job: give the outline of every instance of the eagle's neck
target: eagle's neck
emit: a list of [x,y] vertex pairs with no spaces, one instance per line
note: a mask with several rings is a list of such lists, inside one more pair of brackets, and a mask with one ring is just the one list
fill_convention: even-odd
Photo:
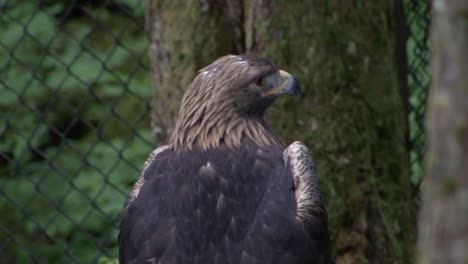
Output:
[[270,128],[265,122],[262,117],[254,116],[256,117],[241,116],[229,111],[219,111],[212,113],[208,112],[197,116],[196,113],[187,115],[181,114],[171,137],[169,144],[172,149],[179,150],[190,150],[196,148],[204,150],[217,147],[225,143],[229,147],[239,147],[246,138],[253,143],[265,147],[270,146],[282,148],[283,144],[281,140]]

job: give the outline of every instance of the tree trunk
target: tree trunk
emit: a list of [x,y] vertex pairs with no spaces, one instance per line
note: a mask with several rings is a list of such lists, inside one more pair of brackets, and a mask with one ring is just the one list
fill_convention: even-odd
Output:
[[408,170],[408,156],[406,146],[406,134],[407,124],[404,106],[401,99],[395,60],[394,20],[392,2],[384,0],[359,2],[349,1],[316,1],[306,2],[287,2],[254,1],[256,10],[252,30],[255,34],[251,52],[268,55],[278,65],[297,75],[306,94],[298,107],[293,100],[280,102],[270,118],[277,131],[290,141],[295,140],[305,141],[315,153],[321,179],[321,188],[327,200],[335,248],[338,263],[379,263],[410,262],[411,246],[414,240],[415,219]]
[[[171,54],[172,58],[184,58],[184,62],[168,61],[166,65],[159,65],[158,59],[152,59],[153,67],[163,67],[158,71],[169,75],[178,88],[177,96],[168,97],[166,90],[174,87],[156,79],[154,106],[155,111],[154,122],[161,118],[163,123],[172,123],[175,115],[168,115],[166,105],[161,106],[160,102],[173,104],[178,107],[183,90],[196,73],[197,67],[210,62],[218,56],[234,52],[259,54],[271,58],[275,64],[297,76],[306,94],[299,103],[291,99],[281,99],[268,116],[269,122],[286,141],[299,140],[305,142],[315,154],[318,166],[322,192],[327,202],[335,250],[338,263],[409,263],[415,231],[414,205],[411,198],[406,142],[407,121],[400,93],[395,60],[394,20],[392,2],[387,0],[371,1],[316,0],[303,2],[295,1],[237,0],[219,3],[218,10],[213,10],[213,19],[210,14],[185,18],[177,14],[177,19],[187,20],[182,24],[166,23],[154,35],[164,33],[163,41],[152,39],[150,57],[162,47]],[[205,55],[202,60],[191,61],[194,57],[184,56],[185,49],[195,53],[202,42],[192,36],[210,36],[217,39],[207,46],[203,44]],[[159,18],[149,16],[149,25],[179,12],[175,9],[159,8]],[[224,23],[212,23],[212,27],[193,26],[206,23],[218,19]],[[179,7],[183,10],[190,8],[200,9],[197,3]],[[183,39],[186,43],[174,48],[174,39]],[[157,2],[181,3],[186,1],[168,0]],[[222,35],[217,31],[223,24]],[[219,16],[223,9],[227,16]]]
[[422,188],[422,200],[423,204],[419,218],[419,255],[420,263],[468,263],[468,144],[468,3],[464,0],[446,0],[433,2],[433,19],[431,31],[431,39],[433,51],[432,68],[432,85],[429,100],[427,122],[428,150],[426,154],[425,165],[426,174]]
[[184,1],[180,0],[160,0],[156,1],[146,0],[146,28],[149,39],[149,55],[152,67],[153,96],[152,107],[152,127],[154,138],[157,143],[162,143],[166,142],[174,126],[183,92],[193,79],[196,72],[217,58],[228,53],[236,53],[236,34],[230,18],[224,15],[227,8],[225,1],[219,0]]

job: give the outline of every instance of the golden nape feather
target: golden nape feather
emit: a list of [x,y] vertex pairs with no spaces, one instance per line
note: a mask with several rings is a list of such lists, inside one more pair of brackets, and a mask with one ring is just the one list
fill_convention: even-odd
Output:
[[[260,117],[265,109],[271,104],[276,96],[262,96],[260,92],[263,88],[259,84],[258,78],[264,81],[263,85],[269,92],[273,88],[281,88],[285,85],[292,86],[289,75],[282,77],[274,64],[263,58],[252,56],[239,56],[229,55],[220,58],[208,66],[202,69],[187,89],[183,98],[178,120],[174,131],[171,137],[169,144],[172,149],[191,149],[195,147],[206,149],[217,147],[223,143],[231,147],[239,146],[244,138],[248,138],[263,146],[273,145],[282,146],[282,141],[272,132],[267,124]],[[257,108],[250,108],[253,104]],[[241,89],[246,86],[250,89]],[[257,89],[259,93],[253,93]],[[247,115],[254,118],[246,118]]]

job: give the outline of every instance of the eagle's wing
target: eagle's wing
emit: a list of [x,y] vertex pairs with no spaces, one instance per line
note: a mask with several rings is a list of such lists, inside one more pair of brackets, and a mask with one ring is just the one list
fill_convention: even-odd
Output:
[[[135,183],[127,198],[127,199],[124,205],[123,215],[123,219],[120,226],[122,232],[122,227],[129,228],[126,225],[126,220],[128,212],[128,209],[133,202],[138,196],[142,187],[147,179],[145,176],[146,171],[151,164],[155,162],[158,157],[158,155],[169,148],[167,144],[159,147],[152,151],[144,163],[144,164],[138,179]],[[128,233],[124,232],[124,233],[120,232],[118,237],[119,247],[119,263],[127,263],[128,255],[128,250],[133,246],[128,244]]]
[[312,240],[319,241],[321,256],[321,260],[316,263],[333,263],[329,238],[328,221],[327,212],[323,204],[320,193],[315,164],[314,160],[306,146],[302,142],[295,141],[283,151],[283,158],[286,166],[290,168],[294,182],[294,190],[297,203],[297,217],[303,222],[304,226]]

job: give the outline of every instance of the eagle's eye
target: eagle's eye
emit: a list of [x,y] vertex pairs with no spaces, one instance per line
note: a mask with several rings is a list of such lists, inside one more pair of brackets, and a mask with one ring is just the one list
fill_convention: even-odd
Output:
[[265,83],[265,78],[263,77],[261,77],[257,79],[255,83],[257,86],[262,87],[264,86],[266,82]]

